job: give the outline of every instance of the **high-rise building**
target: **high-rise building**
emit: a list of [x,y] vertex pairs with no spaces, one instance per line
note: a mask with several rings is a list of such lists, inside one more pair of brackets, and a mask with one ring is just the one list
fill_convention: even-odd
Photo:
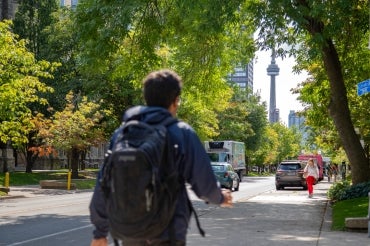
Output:
[[234,82],[235,83],[241,88],[245,90],[246,88],[250,88],[253,92],[253,61],[251,61],[244,67],[239,67],[235,68],[234,73],[229,75],[228,78],[229,80]]
[[276,108],[276,84],[275,77],[279,75],[279,68],[275,60],[275,51],[274,49],[272,50],[271,63],[267,69],[267,75],[271,76],[270,83],[270,95],[269,114],[269,121],[270,123],[274,123],[279,121],[279,109]]
[[288,116],[288,126],[289,128],[295,126],[299,129],[304,127],[305,118],[303,116],[299,116],[294,110],[290,110],[290,112]]
[[14,19],[15,13],[18,5],[18,1],[16,0],[3,0],[1,1],[0,2],[0,10],[1,8],[0,15],[0,21],[4,20],[5,19]]
[[68,6],[74,8],[77,6],[78,2],[78,0],[60,0],[60,5],[63,6]]
[[299,116],[294,110],[290,110],[290,112],[288,116],[288,126],[289,128],[296,127],[297,130],[301,133],[302,137],[302,139],[301,144],[304,145],[308,137],[307,128],[305,124],[305,119],[303,116]]
[[[0,2],[0,21],[6,19],[14,19],[15,15],[16,10],[17,12],[18,2],[20,1],[16,0],[3,0],[1,1]],[[78,0],[60,0],[60,6],[68,6],[73,8],[73,9],[77,6],[78,2]]]

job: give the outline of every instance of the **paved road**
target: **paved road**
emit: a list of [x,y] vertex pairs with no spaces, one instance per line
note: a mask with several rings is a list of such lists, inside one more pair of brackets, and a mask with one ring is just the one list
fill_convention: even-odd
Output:
[[[325,182],[321,182],[315,186],[315,195],[314,199],[307,198],[307,192],[300,189],[291,189],[279,191],[273,190],[273,178],[248,178],[242,185],[240,191],[233,193],[236,201],[232,209],[222,208],[207,205],[194,197],[193,201],[200,215],[201,223],[206,232],[206,237],[202,238],[198,232],[193,219],[188,235],[188,246],[224,245],[261,246],[267,245],[280,246],[366,246],[370,245],[370,240],[365,233],[334,232],[330,231],[330,210],[326,197],[326,193],[331,184]],[[42,190],[35,188],[18,188],[18,190],[11,189],[12,196],[25,195],[32,198],[0,199],[0,245],[89,245],[92,228],[89,221],[87,206],[91,196],[91,192],[84,192],[49,190]],[[45,203],[32,208],[29,204],[41,202]]]

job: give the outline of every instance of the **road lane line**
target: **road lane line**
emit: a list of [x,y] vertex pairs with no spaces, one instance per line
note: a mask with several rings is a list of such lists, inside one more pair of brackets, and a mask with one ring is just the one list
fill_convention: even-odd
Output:
[[11,244],[7,245],[10,246],[21,245],[27,243],[43,239],[51,237],[62,234],[67,233],[74,231],[80,230],[88,227],[92,227],[92,225],[91,224],[84,226],[75,228],[73,229],[63,231],[56,233],[54,233],[47,235],[35,238]]

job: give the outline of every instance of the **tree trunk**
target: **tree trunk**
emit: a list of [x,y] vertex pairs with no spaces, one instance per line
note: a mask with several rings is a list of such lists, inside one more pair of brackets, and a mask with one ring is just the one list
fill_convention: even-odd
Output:
[[76,148],[72,148],[71,155],[71,161],[72,177],[73,179],[77,179],[78,177],[78,167],[80,151]]
[[[356,133],[351,118],[350,111],[348,105],[347,91],[344,81],[341,64],[335,47],[331,38],[326,38],[322,45],[323,60],[327,76],[328,76],[330,87],[330,102],[328,108],[329,114],[333,120],[345,151],[351,165],[352,177],[352,182],[354,185],[360,183],[370,181],[370,168],[364,150]],[[313,16],[304,16],[307,22],[305,27],[312,37],[314,37],[318,34],[325,38],[324,30],[326,24]],[[299,2],[303,7],[309,8],[308,0],[300,0]]]
[[356,133],[352,122],[348,105],[347,91],[345,85],[340,63],[338,55],[331,39],[327,40],[327,46],[322,47],[325,68],[329,79],[330,87],[330,93],[331,95],[329,107],[329,113],[333,120],[339,134],[341,141],[350,163],[352,172],[352,183],[355,184],[370,181],[370,170],[365,152]]
[[34,132],[30,132],[28,138],[28,144],[26,144],[24,152],[26,159],[26,173],[32,173],[33,168],[35,163],[38,158],[38,154],[32,151],[29,150],[33,148],[33,147],[37,147],[37,145],[34,140],[35,133]]
[[9,171],[8,167],[7,158],[7,150],[5,145],[5,148],[1,148],[1,157],[3,161],[3,173],[5,173]]
[[8,163],[7,160],[8,160],[7,155],[7,150],[8,144],[1,142],[0,143],[0,147],[1,155],[0,159],[1,157],[3,164],[3,168],[2,172],[5,173],[9,171]]
[[34,154],[33,152],[28,150],[29,149],[27,145],[26,149],[27,148],[25,152],[26,156],[26,173],[32,173],[33,167],[36,160],[35,156],[34,158]]
[[86,156],[86,151],[82,151],[80,155],[80,160],[79,160],[81,164],[81,170],[85,170],[86,166],[85,164]]

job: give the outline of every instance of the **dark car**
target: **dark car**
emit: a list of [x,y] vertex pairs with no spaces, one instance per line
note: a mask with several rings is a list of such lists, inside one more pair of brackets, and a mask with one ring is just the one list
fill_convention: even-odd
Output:
[[240,182],[238,174],[234,171],[233,167],[228,163],[220,163],[212,162],[212,168],[216,177],[222,188],[226,188],[231,190],[238,191],[239,189],[239,184]]
[[304,169],[307,163],[299,160],[290,160],[288,161],[282,161],[279,165],[276,171],[275,177],[275,181],[276,189],[278,190],[282,189],[286,187],[303,187],[304,190],[307,190],[307,186],[305,178],[303,176]]

